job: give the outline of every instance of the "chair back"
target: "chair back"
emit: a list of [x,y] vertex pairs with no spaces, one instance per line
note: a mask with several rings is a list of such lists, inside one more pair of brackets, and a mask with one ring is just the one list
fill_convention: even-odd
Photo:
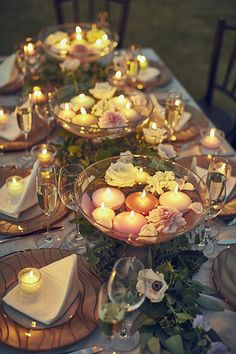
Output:
[[[205,101],[207,105],[211,106],[213,99],[214,91],[217,90],[219,91],[236,102],[236,25],[229,24],[224,21],[226,20],[219,20],[217,26],[214,43],[209,74],[208,78],[207,89],[205,97]],[[233,45],[230,46],[226,60],[226,64],[223,70],[221,71],[222,67],[223,55],[225,59],[226,54],[225,47],[228,44],[227,41],[229,35],[234,35],[235,32],[235,37],[233,37]],[[219,80],[219,71],[221,78],[223,73],[223,79]]]
[[[74,22],[94,21],[96,18],[96,12],[97,8],[99,13],[103,12],[107,14],[109,23],[114,22],[110,20],[111,8],[114,7],[114,12],[115,10],[117,14],[117,4],[120,8],[119,18],[117,27],[119,27],[117,31],[119,36],[118,48],[122,47],[129,12],[129,8],[131,0],[86,0],[54,0],[54,5],[57,22],[58,24],[62,24],[66,22],[72,22],[70,21],[66,21],[65,17],[64,4],[69,2],[72,6],[73,19],[71,20]],[[82,10],[82,4],[84,9],[84,4],[86,4],[87,10],[87,18],[82,20],[81,16]],[[102,20],[106,20],[106,16]]]

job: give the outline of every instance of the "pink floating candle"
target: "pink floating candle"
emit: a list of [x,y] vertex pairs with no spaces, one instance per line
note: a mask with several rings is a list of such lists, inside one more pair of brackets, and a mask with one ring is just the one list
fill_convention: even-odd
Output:
[[146,193],[144,189],[143,192],[136,192],[131,194],[126,198],[125,202],[126,206],[129,210],[133,210],[138,213],[140,213],[144,215],[146,215],[158,205],[158,201],[157,198],[150,193]]
[[220,144],[220,140],[216,135],[216,129],[214,128],[212,128],[209,133],[209,135],[204,136],[202,139],[202,144],[206,147],[210,149],[216,149],[218,148]]
[[124,212],[117,214],[113,220],[113,224],[114,230],[124,233],[128,235],[138,235],[143,226],[148,222],[142,214],[132,211],[130,212]]
[[96,208],[92,213],[93,218],[100,224],[109,228],[112,228],[112,220],[113,220],[115,216],[115,212],[110,208],[106,207],[105,206],[103,202],[101,205],[101,207]]
[[191,198],[186,194],[177,190],[173,190],[175,191],[169,191],[164,193],[160,196],[159,201],[160,205],[167,207],[175,208],[181,212],[184,213],[187,211],[192,202]]
[[115,210],[121,207],[125,201],[125,197],[123,193],[119,190],[115,188],[110,188],[104,187],[95,191],[92,196],[93,204],[97,207],[101,206],[103,202],[104,203],[106,207]]

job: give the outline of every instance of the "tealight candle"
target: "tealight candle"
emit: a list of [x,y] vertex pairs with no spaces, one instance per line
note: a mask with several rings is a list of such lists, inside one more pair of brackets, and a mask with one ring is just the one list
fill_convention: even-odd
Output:
[[86,95],[82,93],[82,94],[79,95],[72,98],[71,98],[70,102],[72,107],[74,111],[77,111],[83,107],[86,109],[89,109],[94,105],[95,101],[91,96]]
[[110,188],[104,187],[95,191],[92,196],[93,204],[97,207],[101,206],[103,202],[107,207],[112,209],[115,210],[121,207],[125,201],[125,197],[123,193],[119,190],[115,188]]
[[143,171],[143,169],[141,166],[136,173],[135,182],[139,184],[144,184],[146,183],[149,176],[149,174],[147,172]]
[[131,108],[131,104],[129,101],[126,105],[124,111],[123,109],[123,113],[126,118],[127,119],[132,122],[132,121],[135,122],[141,119],[141,116],[140,115],[135,109]]
[[14,197],[19,197],[23,194],[24,190],[24,179],[20,176],[12,176],[8,178],[7,177],[6,183],[7,191],[9,195],[9,196]]
[[35,64],[37,60],[37,53],[35,45],[31,40],[30,38],[26,39],[27,43],[24,46],[24,53],[25,57],[30,64]]
[[51,152],[46,149],[48,148],[43,148],[41,152],[40,151],[37,157],[38,160],[43,163],[47,163],[52,161],[52,154]]
[[3,126],[8,122],[9,118],[9,112],[8,110],[4,108],[0,108],[0,126]]
[[81,107],[80,111],[82,112],[79,114],[78,114],[72,118],[72,123],[77,124],[81,126],[90,126],[96,124],[97,124],[97,119],[94,115],[90,114],[87,113],[84,107]]
[[147,69],[148,65],[148,61],[146,57],[143,55],[138,55],[137,57],[137,61],[138,59],[140,69],[143,70]]
[[115,213],[111,208],[105,207],[104,203],[101,203],[101,206],[95,209],[92,213],[93,218],[100,224],[106,227],[111,228],[112,228],[112,220],[114,219],[115,215]]
[[41,87],[35,86],[33,87],[33,91],[31,95],[31,102],[34,104],[41,104],[45,103],[47,99],[45,93],[44,95],[40,88]]
[[181,212],[182,213],[184,213],[188,211],[188,207],[191,205],[192,201],[190,197],[186,194],[182,192],[181,192],[176,189],[176,190],[173,191],[169,191],[164,193],[160,196],[159,201],[160,205],[167,207],[175,208]]
[[115,106],[116,108],[121,109],[125,108],[128,102],[129,104],[130,102],[130,100],[126,97],[124,95],[120,95],[120,96],[113,97],[111,100],[111,101]]
[[65,103],[64,105],[64,109],[60,111],[58,117],[59,115],[59,118],[69,121],[77,114],[71,109],[71,105],[69,103]]
[[27,295],[32,295],[36,294],[39,290],[41,285],[41,274],[39,270],[35,268],[25,268],[20,271],[18,275],[19,287],[19,288],[22,292],[23,293]]
[[143,226],[144,226],[147,222],[146,218],[142,215],[143,214],[137,213],[132,210],[131,212],[124,212],[117,214],[113,220],[114,231],[115,230],[124,233],[128,235],[138,235]]
[[204,145],[207,148],[212,149],[216,149],[218,148],[220,144],[220,140],[216,135],[216,129],[214,128],[212,128],[209,133],[209,135],[207,135],[203,136],[202,141],[201,141],[203,146]]
[[126,198],[125,202],[126,206],[129,210],[133,210],[138,213],[140,213],[144,215],[146,215],[158,205],[158,201],[156,197],[150,193],[146,193],[144,189],[143,192],[136,192],[132,193]]

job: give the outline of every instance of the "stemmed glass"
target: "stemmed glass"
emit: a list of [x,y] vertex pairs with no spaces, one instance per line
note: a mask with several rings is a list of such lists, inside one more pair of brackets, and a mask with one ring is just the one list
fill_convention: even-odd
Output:
[[46,244],[51,247],[51,246],[58,247],[61,245],[62,241],[60,237],[55,233],[52,234],[50,231],[50,217],[55,209],[57,204],[57,175],[55,166],[40,166],[37,171],[36,182],[36,189],[38,200],[39,205],[46,217],[47,224],[47,228],[46,237],[44,237],[37,239],[36,244],[39,248]]
[[184,106],[182,98],[180,94],[176,92],[169,92],[169,93],[166,99],[165,106],[165,124],[168,130],[168,134],[170,142],[171,141],[175,141],[176,139],[175,135],[174,134],[175,129],[181,118],[181,116],[184,110]]
[[52,123],[55,119],[54,115],[50,112],[49,106],[49,102],[52,94],[53,93],[49,92],[47,94],[47,101],[43,104],[40,105],[36,104],[35,107],[35,111],[39,117],[40,118],[47,123],[48,128],[47,129],[48,133],[47,138],[47,145],[49,142],[49,138],[51,131],[51,125]]
[[[129,313],[139,308],[144,301],[145,297],[146,288],[144,289],[143,294],[139,293],[136,287],[138,280],[138,275],[140,271],[144,269],[144,266],[140,260],[134,257],[125,257],[118,260],[115,264],[112,271],[109,281],[108,286],[108,290],[109,296],[112,302],[120,305],[124,306],[127,313]],[[119,351],[130,351],[138,345],[140,339],[138,331],[134,333],[130,333],[131,323],[127,322],[123,327],[120,332],[120,336],[112,338],[111,344],[112,348]]]
[[25,95],[18,98],[18,100],[15,112],[16,112],[16,114],[18,125],[21,131],[24,135],[26,147],[25,148],[25,154],[22,156],[23,162],[31,162],[32,157],[28,150],[28,135],[30,132],[32,128],[33,112],[32,107],[31,94],[27,95]]
[[75,191],[75,185],[78,180],[78,177],[84,169],[82,165],[76,164],[71,164],[61,167],[59,174],[59,183],[58,187],[59,195],[63,203],[70,209],[74,211],[75,217],[76,226],[76,230],[66,236],[64,241],[70,248],[77,249],[80,247],[85,246],[85,241],[79,230],[78,215],[79,208],[76,200]]

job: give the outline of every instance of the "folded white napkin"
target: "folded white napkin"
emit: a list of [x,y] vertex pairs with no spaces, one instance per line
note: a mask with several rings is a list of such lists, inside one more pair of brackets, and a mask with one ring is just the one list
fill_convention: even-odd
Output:
[[6,125],[2,128],[0,126],[0,137],[7,140],[12,141],[16,140],[21,134],[21,132],[18,125],[15,111],[10,114],[9,120]]
[[183,112],[182,114],[179,122],[175,128],[175,131],[180,131],[187,123],[190,119],[191,117],[191,113],[189,112]]
[[15,61],[16,57],[15,54],[13,54],[9,56],[0,64],[0,87],[3,87],[17,79],[18,74],[17,70],[15,66]]
[[62,316],[75,299],[78,293],[77,257],[74,253],[72,255],[50,264],[40,269],[41,275],[41,286],[37,295],[31,303],[30,295],[23,296],[17,284],[3,299],[3,301],[10,306],[35,320],[48,325],[54,322]]
[[160,75],[160,70],[158,68],[154,67],[148,67],[148,68],[140,70],[137,76],[137,79],[142,82],[146,83],[153,80]]
[[4,214],[14,218],[18,218],[21,212],[22,212],[28,209],[37,203],[36,186],[35,184],[36,182],[37,169],[39,165],[39,161],[35,161],[31,174],[24,179],[25,185],[24,191],[21,197],[18,202],[14,203],[9,203],[9,199],[6,184],[4,184],[0,190],[0,212]]

